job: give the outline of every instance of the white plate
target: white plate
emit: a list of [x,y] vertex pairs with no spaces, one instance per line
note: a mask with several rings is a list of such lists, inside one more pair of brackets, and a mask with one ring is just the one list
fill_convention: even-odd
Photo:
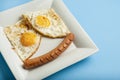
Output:
[[[0,13],[0,24],[2,27],[0,27],[0,49],[4,58],[6,61],[12,72],[17,80],[39,80],[44,78],[58,71],[75,63],[89,56],[97,51],[98,51],[98,49],[91,39],[89,37],[87,34],[76,20],[72,15],[64,4],[62,0],[35,0],[17,7],[1,12]],[[3,31],[3,27],[5,27],[6,25],[10,25],[16,23],[21,15],[23,13],[27,11],[37,11],[41,9],[46,9],[51,8],[51,7],[55,9],[55,10],[61,17],[64,21],[65,23],[71,31],[72,32],[75,34],[75,39],[74,41],[66,51],[60,56],[55,60],[49,63],[35,69],[31,70],[26,70],[22,68],[22,62],[14,51],[11,49],[12,47],[10,44]],[[62,39],[53,40],[45,38],[43,38],[39,49],[34,57],[38,55],[43,55],[41,54],[47,52],[52,49],[60,43]]]

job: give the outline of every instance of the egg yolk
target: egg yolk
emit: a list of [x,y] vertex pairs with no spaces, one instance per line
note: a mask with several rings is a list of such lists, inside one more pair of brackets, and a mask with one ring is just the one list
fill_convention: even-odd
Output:
[[25,46],[30,46],[36,43],[36,39],[37,37],[35,33],[30,32],[26,32],[24,33],[23,33],[20,40],[22,45]]
[[48,18],[43,16],[37,16],[36,19],[36,24],[41,27],[46,27],[46,28],[50,26],[50,22]]

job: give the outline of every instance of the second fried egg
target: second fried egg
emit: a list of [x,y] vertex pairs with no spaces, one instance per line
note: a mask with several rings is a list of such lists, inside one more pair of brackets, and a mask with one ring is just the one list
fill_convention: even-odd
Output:
[[69,32],[70,34],[70,32],[62,20],[56,13],[53,9],[48,9],[50,10],[43,10],[35,12],[28,13],[24,14],[23,15],[26,20],[27,22],[28,20],[28,25],[29,23],[32,27],[45,36],[52,37],[52,38],[63,37],[67,35]]

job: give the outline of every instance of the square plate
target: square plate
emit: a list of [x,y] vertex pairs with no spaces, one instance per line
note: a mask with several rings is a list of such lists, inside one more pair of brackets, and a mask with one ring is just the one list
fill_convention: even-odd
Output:
[[[62,0],[35,0],[17,7],[1,12],[0,13],[0,26],[1,24],[0,31],[0,50],[3,56],[11,70],[17,80],[39,80],[44,78],[54,73],[79,61],[91,55],[97,51],[98,51],[98,49],[94,43],[89,37],[87,34],[76,20],[70,12],[65,5]],[[27,11],[37,11],[43,9],[50,9],[48,8],[52,8],[58,13],[65,23],[72,33],[73,32],[75,35],[75,39],[68,49],[56,59],[55,60],[40,67],[36,68],[32,70],[26,70],[22,68],[23,63],[22,62],[15,52],[11,49],[12,47],[10,43],[6,37],[3,31],[3,27],[4,27],[8,25],[15,24],[19,19],[21,15],[22,14]],[[42,55],[42,53],[45,53],[50,50],[56,46],[60,43],[62,39],[58,39],[52,40],[54,39],[43,38],[39,49],[33,57],[40,55]],[[48,46],[44,45],[46,44],[50,45]]]

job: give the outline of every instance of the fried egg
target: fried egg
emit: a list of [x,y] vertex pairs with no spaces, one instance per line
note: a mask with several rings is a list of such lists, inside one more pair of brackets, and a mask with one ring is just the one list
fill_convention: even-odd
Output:
[[50,10],[43,10],[34,12],[30,12],[23,14],[24,19],[26,20],[28,25],[32,26],[32,27],[43,35],[46,36],[54,38],[60,37],[64,37],[65,36],[69,33],[70,33],[69,29],[68,29],[62,20],[53,9],[48,9]]
[[11,44],[13,45],[13,47],[18,55],[21,59],[23,61],[24,61],[29,58],[35,53],[39,46],[40,45],[41,37],[39,34],[32,29],[28,29],[30,28],[26,25],[24,20],[20,20],[20,21],[15,24],[16,25],[9,26],[4,28],[4,31]]

